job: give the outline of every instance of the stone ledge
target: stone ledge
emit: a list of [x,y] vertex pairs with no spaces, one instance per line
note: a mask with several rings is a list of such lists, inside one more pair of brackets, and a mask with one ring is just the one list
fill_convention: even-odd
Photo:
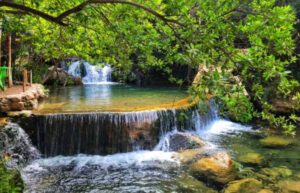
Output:
[[46,97],[45,90],[43,86],[39,84],[33,84],[32,86],[27,88],[28,89],[24,92],[20,92],[16,94],[14,93],[0,95],[0,112],[19,111],[36,109],[38,106],[38,101]]

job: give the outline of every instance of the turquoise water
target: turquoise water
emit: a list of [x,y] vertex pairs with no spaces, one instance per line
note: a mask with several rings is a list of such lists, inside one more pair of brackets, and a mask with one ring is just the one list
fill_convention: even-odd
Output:
[[167,104],[172,104],[188,96],[186,90],[177,88],[159,87],[148,87],[144,88],[121,84],[114,85],[110,84],[106,85],[88,85],[67,87],[53,88],[50,89],[49,98],[44,101],[40,106],[38,112],[76,112],[111,111],[132,111],[147,108],[154,108],[160,105]]

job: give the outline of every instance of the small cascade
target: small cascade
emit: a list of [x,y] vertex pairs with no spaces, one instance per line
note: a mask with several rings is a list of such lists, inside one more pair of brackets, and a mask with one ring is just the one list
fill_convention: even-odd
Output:
[[0,128],[0,155],[8,155],[12,158],[6,163],[9,168],[18,168],[18,167],[26,164],[31,161],[40,157],[40,154],[38,150],[32,145],[30,140],[28,136],[22,128],[17,124],[13,123],[9,123],[9,124],[4,127],[5,128]]
[[198,111],[195,107],[187,109],[155,110],[135,112],[114,113],[110,112],[92,113],[60,114],[37,115],[32,118],[31,124],[25,127],[36,129],[31,137],[34,143],[45,157],[59,155],[73,155],[81,153],[88,154],[102,154],[102,155],[139,150],[149,150],[154,148],[161,138],[165,136],[169,132],[175,130],[182,131],[186,130],[195,131],[203,129],[207,125],[214,120],[215,116],[212,110],[201,117]]
[[68,73],[76,77],[82,77],[82,80],[84,84],[102,84],[109,83],[111,80],[111,76],[112,70],[111,66],[107,64],[103,65],[103,67],[96,66],[89,63],[87,62],[77,61],[72,63],[71,63],[70,67],[69,65]]

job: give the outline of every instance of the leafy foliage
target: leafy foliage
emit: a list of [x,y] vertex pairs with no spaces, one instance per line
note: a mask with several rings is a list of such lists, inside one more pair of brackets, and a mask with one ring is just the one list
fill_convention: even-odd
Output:
[[[56,61],[75,56],[95,63],[100,61],[110,63],[119,71],[129,73],[132,66],[136,65],[144,73],[153,68],[161,70],[173,81],[181,84],[184,80],[177,80],[172,74],[175,64],[187,65],[202,72],[199,81],[195,83],[191,89],[192,93],[205,100],[211,97],[216,97],[223,101],[223,110],[232,118],[238,121],[247,122],[255,118],[266,120],[274,126],[283,128],[290,133],[294,130],[293,119],[274,114],[273,100],[292,100],[295,105],[300,102],[299,84],[287,69],[288,65],[295,62],[297,58],[294,53],[295,45],[293,38],[294,28],[296,21],[294,10],[291,6],[286,5],[274,0],[191,0],[176,1],[172,0],[161,0],[147,1],[137,0],[133,2],[152,8],[160,14],[179,22],[167,22],[133,6],[121,4],[94,4],[65,18],[64,22],[68,23],[68,26],[61,26],[31,15],[23,15],[21,18],[6,14],[2,14],[3,26],[6,32],[14,32],[18,38],[24,51],[23,55],[33,56],[39,56],[43,61],[56,60]],[[13,2],[25,5],[55,16],[83,2],[82,0],[63,1],[53,0],[16,0]],[[299,106],[294,105],[295,112]]]
[[23,186],[22,180],[18,171],[12,170],[7,170],[4,165],[2,161],[0,161],[0,192],[15,193],[20,193],[22,192],[24,187]]

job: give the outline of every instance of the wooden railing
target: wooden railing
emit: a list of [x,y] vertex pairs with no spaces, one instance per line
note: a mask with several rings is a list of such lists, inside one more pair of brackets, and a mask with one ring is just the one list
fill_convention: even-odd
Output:
[[[26,90],[26,87],[29,86],[31,87],[32,85],[32,70],[28,71],[27,69],[23,69],[22,73],[23,75],[23,79],[22,83],[23,87],[23,92],[27,91]],[[28,79],[28,74],[29,76],[29,82]]]

